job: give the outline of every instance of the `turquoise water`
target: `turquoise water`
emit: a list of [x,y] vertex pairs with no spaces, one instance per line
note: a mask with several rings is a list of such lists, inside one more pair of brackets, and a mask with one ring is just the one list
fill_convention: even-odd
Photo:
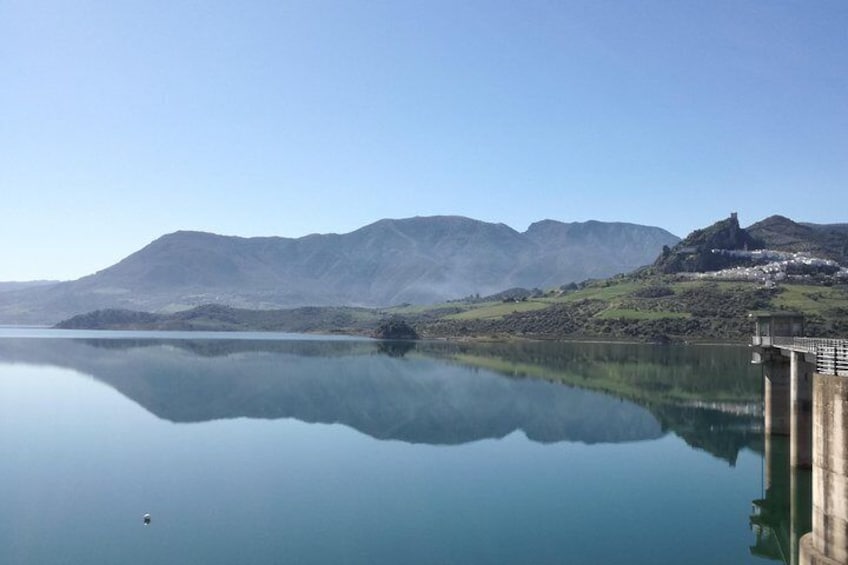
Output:
[[[466,563],[764,563],[751,552],[758,539],[751,527],[752,501],[764,497],[763,451],[757,414],[700,408],[705,402],[680,405],[659,396],[654,403],[533,378],[511,378],[467,361],[472,348],[439,344],[393,349],[369,341],[297,339],[163,339],[163,335],[96,334],[85,338],[18,336],[9,330],[0,345],[0,563],[295,563],[299,564]],[[536,359],[542,372],[596,374],[604,367],[615,366],[620,377],[631,368],[665,367],[654,379],[673,381],[695,367],[724,374],[736,367],[735,378],[713,379],[746,389],[759,386],[745,361],[745,351],[728,348],[665,348],[542,344],[513,354]],[[508,357],[483,348],[478,357],[503,361]],[[141,517],[149,511],[153,523],[144,527]]]

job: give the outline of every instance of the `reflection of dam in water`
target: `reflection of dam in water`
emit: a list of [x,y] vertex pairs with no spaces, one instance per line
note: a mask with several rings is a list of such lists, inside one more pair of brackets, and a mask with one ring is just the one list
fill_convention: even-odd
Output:
[[756,544],[750,549],[753,555],[781,561],[787,564],[798,563],[798,545],[801,537],[811,529],[812,507],[812,475],[811,470],[790,466],[790,456],[789,441],[787,437],[767,433],[765,437],[765,450],[763,466],[763,497],[753,501],[753,513],[750,519],[750,523],[757,536]]

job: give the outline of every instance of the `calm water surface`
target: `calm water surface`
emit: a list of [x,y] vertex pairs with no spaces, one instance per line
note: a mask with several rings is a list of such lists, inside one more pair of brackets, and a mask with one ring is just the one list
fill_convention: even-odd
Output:
[[[782,500],[766,474],[759,408],[760,381],[743,348],[570,344],[467,345],[445,344],[392,345],[368,341],[259,335],[215,336],[2,330],[0,340],[0,564],[176,563],[413,564],[675,563],[763,563],[779,551]],[[141,524],[145,512],[152,513],[151,526]]]

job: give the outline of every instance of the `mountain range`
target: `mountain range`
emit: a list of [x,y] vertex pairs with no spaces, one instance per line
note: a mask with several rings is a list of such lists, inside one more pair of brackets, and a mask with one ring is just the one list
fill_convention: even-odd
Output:
[[381,220],[347,234],[315,234],[299,238],[265,237],[245,238],[185,230],[165,235],[110,267],[74,281],[0,291],[0,323],[35,324],[54,323],[74,315],[104,308],[172,312],[210,303],[257,309],[338,305],[380,307],[404,303],[431,304],[476,294],[487,295],[513,287],[548,288],[586,279],[607,277],[651,263],[665,246],[674,246],[680,239],[661,228],[625,223],[539,221],[521,233],[508,226],[453,215]]

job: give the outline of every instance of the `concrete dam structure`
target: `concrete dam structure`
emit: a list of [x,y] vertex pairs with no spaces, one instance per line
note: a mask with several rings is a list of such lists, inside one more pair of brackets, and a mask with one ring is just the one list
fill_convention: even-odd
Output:
[[[805,528],[803,519],[790,521],[799,528],[790,538],[800,540],[791,544],[787,561],[804,565],[848,565],[848,377],[848,340],[804,338],[804,317],[791,314],[757,315],[754,339],[753,363],[762,364],[764,380],[764,424],[767,446],[770,436],[788,436],[790,469],[812,469],[812,505],[811,524]],[[801,514],[808,509],[793,506],[792,512]],[[800,535],[810,525],[812,531]]]

